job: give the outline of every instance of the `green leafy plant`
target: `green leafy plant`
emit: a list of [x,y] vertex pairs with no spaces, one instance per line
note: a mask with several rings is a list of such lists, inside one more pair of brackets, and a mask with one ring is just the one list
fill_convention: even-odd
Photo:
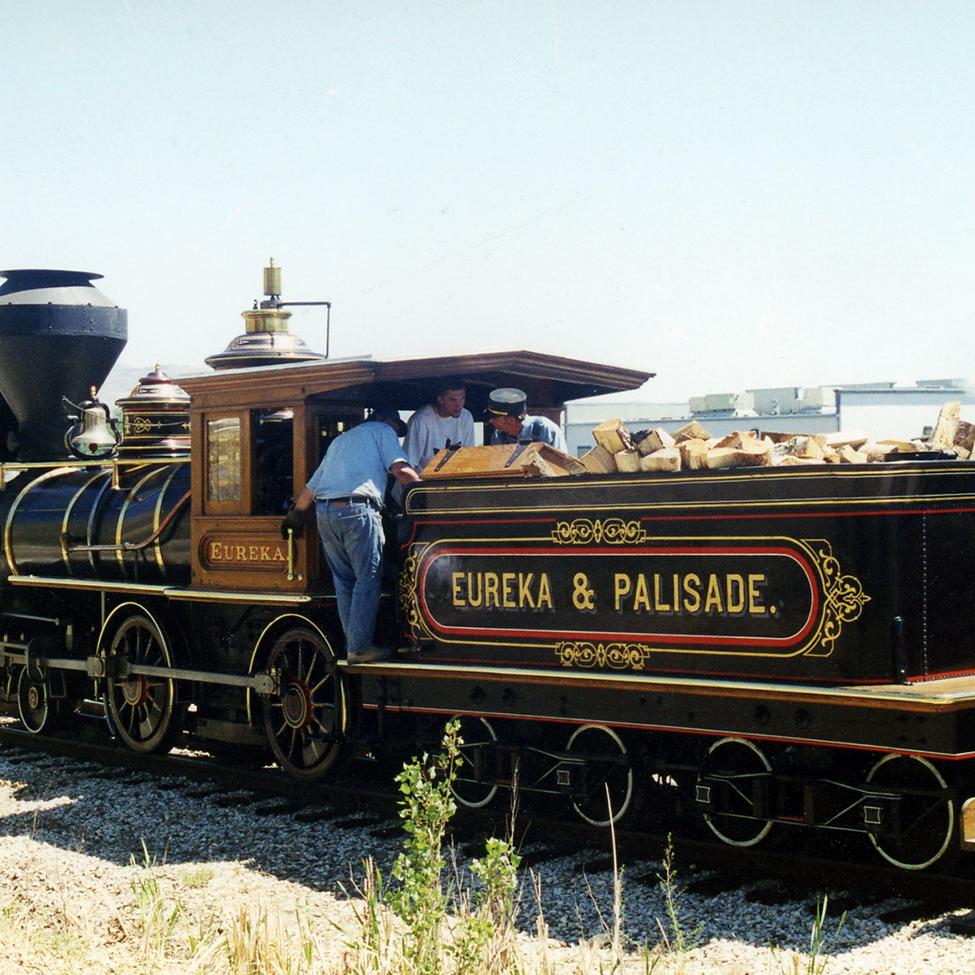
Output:
[[451,789],[457,770],[461,764],[459,722],[455,720],[448,723],[442,742],[442,750],[432,757],[425,753],[419,758],[407,763],[396,778],[400,793],[400,813],[407,836],[404,846],[393,865],[392,875],[399,885],[387,895],[389,905],[406,925],[403,957],[418,975],[434,975],[441,970],[442,931],[449,903],[448,893],[444,890],[443,875],[446,862],[443,846],[447,825],[457,810]]

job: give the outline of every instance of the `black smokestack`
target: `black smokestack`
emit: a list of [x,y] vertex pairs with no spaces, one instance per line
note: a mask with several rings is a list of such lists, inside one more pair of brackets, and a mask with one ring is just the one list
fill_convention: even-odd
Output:
[[79,271],[24,269],[0,271],[0,277],[7,279],[0,289],[0,392],[17,420],[16,455],[19,460],[55,459],[66,455],[63,439],[67,424],[61,403],[62,395],[76,403],[88,398],[90,386],[101,387],[127,341],[127,311],[116,306],[90,283],[103,275]]

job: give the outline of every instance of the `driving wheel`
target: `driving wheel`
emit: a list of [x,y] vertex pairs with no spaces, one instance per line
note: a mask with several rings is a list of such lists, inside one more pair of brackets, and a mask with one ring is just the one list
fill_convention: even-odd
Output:
[[53,730],[57,725],[60,707],[60,702],[51,696],[49,683],[45,676],[34,667],[22,667],[17,680],[17,702],[20,721],[28,732],[39,735]]
[[176,701],[176,681],[166,676],[131,673],[132,669],[143,667],[172,669],[173,655],[167,638],[153,618],[146,613],[135,612],[124,619],[115,629],[106,652],[107,683],[104,697],[107,715],[117,736],[133,751],[145,754],[166,752],[172,747],[183,728],[186,707]]
[[304,779],[316,779],[326,774],[344,752],[347,717],[346,692],[344,682],[336,667],[334,652],[320,634],[310,627],[295,627],[284,632],[275,642],[268,657],[268,669],[278,675],[278,691],[263,701],[264,730],[276,761],[289,775]]

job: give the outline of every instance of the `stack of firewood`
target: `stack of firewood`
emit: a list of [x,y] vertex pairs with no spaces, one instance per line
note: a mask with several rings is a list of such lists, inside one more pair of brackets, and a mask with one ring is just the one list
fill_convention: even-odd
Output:
[[960,403],[956,401],[943,405],[930,438],[906,441],[895,439],[871,441],[866,434],[853,431],[822,434],[759,433],[753,430],[735,432],[722,437],[713,437],[698,421],[691,421],[672,434],[661,428],[630,432],[621,420],[611,419],[599,424],[592,432],[597,445],[580,459],[587,470],[594,473],[715,469],[749,466],[792,466],[812,464],[858,464],[880,462],[928,452],[949,453],[960,459],[969,459],[975,450],[975,425],[959,419]]

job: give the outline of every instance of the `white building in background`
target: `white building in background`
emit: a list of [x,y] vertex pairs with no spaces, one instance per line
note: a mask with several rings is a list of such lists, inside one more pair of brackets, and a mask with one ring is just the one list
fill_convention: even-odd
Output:
[[592,428],[608,418],[622,419],[632,431],[658,426],[672,432],[694,419],[715,436],[746,429],[800,434],[833,432],[841,429],[864,431],[872,440],[917,438],[934,425],[942,404],[952,400],[961,400],[963,418],[975,423],[975,395],[961,379],[919,380],[911,387],[890,382],[812,387],[780,387],[692,397],[687,403],[644,403],[622,398],[623,393],[567,403],[565,418],[568,451],[579,456],[593,447]]
[[969,422],[975,422],[975,395],[963,379],[939,379],[935,380],[918,380],[914,387],[883,384],[836,387],[837,410],[841,413],[845,429],[866,429],[874,439],[892,438],[907,439],[922,436],[934,426],[941,406],[950,401],[961,401],[961,417]]

